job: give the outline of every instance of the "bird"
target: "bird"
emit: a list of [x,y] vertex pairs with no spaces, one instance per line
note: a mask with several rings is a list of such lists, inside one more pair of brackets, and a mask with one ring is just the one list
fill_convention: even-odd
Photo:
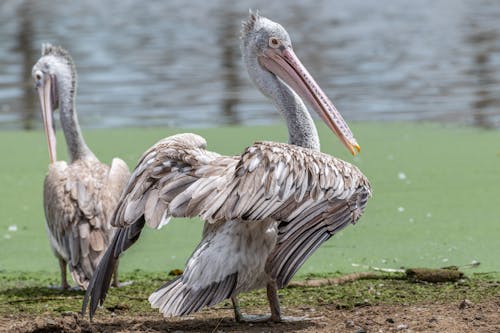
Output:
[[[235,319],[239,321],[269,320],[278,322],[286,319],[281,313],[277,290],[285,286],[310,255],[336,232],[359,219],[364,211],[371,193],[370,183],[357,167],[347,162],[320,152],[319,136],[313,120],[302,100],[307,101],[352,154],[358,154],[360,148],[353,134],[340,114],[294,53],[289,35],[281,25],[251,10],[248,19],[243,22],[241,44],[244,64],[254,85],[273,102],[286,121],[288,129],[288,143],[258,141],[246,148],[241,155],[224,156],[206,149],[206,139],[191,133],[177,134],[159,141],[144,153],[133,172],[112,219],[112,224],[119,229],[92,278],[82,303],[82,315],[88,307],[91,320],[99,304],[103,304],[108,290],[113,268],[120,255],[139,239],[143,226],[159,228],[167,224],[171,217],[199,217],[205,221],[201,240],[188,260],[182,275],[166,283],[150,295],[149,300],[153,308],[157,308],[165,317],[186,315],[230,298],[233,303]],[[237,294],[266,287],[271,314],[262,318],[242,315]]]
[[[51,248],[59,263],[62,289],[70,288],[67,279],[67,266],[73,280],[79,289],[85,289],[99,261],[112,238],[114,230],[111,226],[110,219],[118,203],[120,195],[130,176],[130,172],[125,162],[118,158],[114,158],[110,166],[100,162],[87,145],[82,135],[78,120],[75,103],[77,79],[76,68],[73,60],[68,51],[58,46],[43,43],[41,57],[33,67],[32,74],[39,97],[41,106],[43,123],[48,147],[50,162],[44,182],[43,199],[47,231]],[[59,109],[61,126],[65,137],[69,158],[69,162],[57,160],[54,112]],[[116,273],[114,283],[118,283]]]

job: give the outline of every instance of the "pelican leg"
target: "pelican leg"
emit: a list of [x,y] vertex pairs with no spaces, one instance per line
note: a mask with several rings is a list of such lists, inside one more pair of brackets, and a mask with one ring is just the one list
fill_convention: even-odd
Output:
[[69,284],[67,282],[67,263],[62,258],[58,258],[59,262],[60,269],[61,275],[61,289],[66,290],[70,288]]
[[280,304],[277,292],[277,288],[276,281],[272,281],[268,282],[267,287],[267,295],[269,302],[271,313],[271,315],[270,320],[274,322],[281,322],[282,320],[281,315]]
[[270,306],[271,314],[270,321],[277,322],[295,322],[311,320],[311,318],[304,316],[300,317],[296,317],[288,316],[282,317],[281,313],[280,304],[277,292],[277,286],[276,281],[273,280],[267,283],[267,294]]
[[270,304],[271,316],[267,315],[245,315],[241,313],[239,301],[235,295],[231,297],[236,322],[263,322],[267,321],[278,322],[293,322],[297,321],[310,320],[310,318],[306,317],[282,317],[281,315],[280,304],[277,292],[277,286],[275,281],[270,281],[267,285],[267,296]]
[[133,281],[129,281],[121,282],[120,284],[119,279],[118,269],[119,263],[119,259],[117,259],[116,264],[113,271],[113,279],[111,285],[113,287],[119,288],[122,287],[128,286],[133,284]]
[[261,322],[265,322],[269,320],[271,316],[267,315],[245,315],[241,313],[239,302],[237,296],[232,296],[231,299],[233,306],[234,313],[236,322],[256,323]]
[[278,322],[282,321],[279,301],[277,293],[277,289],[276,282],[272,281],[267,284],[267,294],[271,310],[271,316],[267,315],[245,315],[241,313],[240,305],[237,296],[232,296],[231,299],[233,306],[235,318],[235,322],[262,322],[269,321]]
[[236,322],[242,322],[243,320],[243,316],[240,309],[239,301],[237,297],[238,296],[232,296],[231,299],[233,306],[234,313]]
[[114,268],[113,277],[112,286],[114,287],[118,287],[121,285],[119,284],[118,271],[119,261],[117,260]]

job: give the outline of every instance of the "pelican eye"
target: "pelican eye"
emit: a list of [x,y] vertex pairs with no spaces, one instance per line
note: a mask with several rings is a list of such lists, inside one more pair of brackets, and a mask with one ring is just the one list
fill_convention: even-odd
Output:
[[38,70],[35,74],[35,78],[38,82],[39,81],[42,79],[42,73],[39,71]]
[[269,40],[269,46],[273,48],[278,48],[281,44],[278,38],[274,37],[270,37]]

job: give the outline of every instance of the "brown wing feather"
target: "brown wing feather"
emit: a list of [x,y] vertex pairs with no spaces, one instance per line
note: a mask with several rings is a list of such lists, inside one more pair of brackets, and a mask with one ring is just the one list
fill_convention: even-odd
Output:
[[[44,182],[44,203],[47,227],[52,248],[56,256],[61,258],[68,262],[73,279],[80,287],[86,287],[103,252],[109,242],[113,231],[109,223],[109,218],[117,204],[120,192],[126,184],[128,169],[123,161],[118,162],[114,161],[111,174],[109,167],[94,159],[89,160],[79,160],[69,165],[64,162],[57,162],[49,166],[49,170]],[[121,166],[116,168],[116,162]]]

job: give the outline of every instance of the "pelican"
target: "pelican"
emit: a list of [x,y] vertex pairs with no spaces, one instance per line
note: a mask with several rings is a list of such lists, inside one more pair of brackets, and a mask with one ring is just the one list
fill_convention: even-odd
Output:
[[[66,275],[67,264],[72,277],[79,288],[85,289],[99,261],[112,238],[113,230],[109,221],[119,200],[120,195],[130,176],[129,169],[123,160],[114,158],[110,167],[100,162],[86,144],[81,133],[75,106],[76,84],[76,70],[73,60],[66,50],[46,43],[42,48],[42,56],[33,67],[32,73],[39,96],[50,161],[49,167],[44,183],[44,205],[47,231],[51,247],[59,262],[61,277],[61,289],[69,288]],[[59,108],[61,125],[67,143],[69,162],[57,161],[53,112]],[[117,274],[113,283],[117,284]]]
[[271,314],[266,320],[279,321],[283,319],[276,290],[284,287],[311,254],[325,241],[342,228],[357,221],[363,212],[371,192],[368,180],[355,166],[320,152],[318,133],[302,99],[307,101],[353,155],[361,149],[342,117],[293,52],[289,35],[282,26],[251,11],[248,20],[242,24],[242,49],[244,63],[253,82],[263,94],[270,98],[286,120],[289,134],[288,144],[272,142],[257,142],[245,149],[241,155],[228,157],[206,150],[206,140],[195,134],[179,134],[161,140],[144,153],[133,173],[111,222],[119,229],[96,271],[86,292],[82,309],[84,314],[90,300],[89,313],[91,319],[98,305],[104,302],[114,266],[120,254],[136,242],[145,224],[156,229],[165,225],[171,217],[200,217],[205,221],[202,239],[188,260],[183,274],[162,286],[149,297],[150,304],[166,317],[187,315],[228,298],[233,302],[236,321],[254,319],[241,314],[237,297],[239,293],[266,287]]

